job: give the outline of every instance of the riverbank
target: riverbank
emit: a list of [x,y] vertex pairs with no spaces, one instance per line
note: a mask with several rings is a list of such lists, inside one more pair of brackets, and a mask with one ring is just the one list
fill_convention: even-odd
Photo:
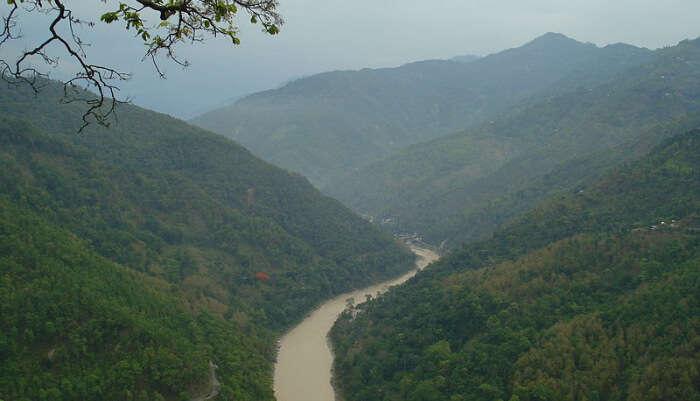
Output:
[[399,277],[359,290],[340,295],[324,303],[300,323],[283,336],[279,343],[279,350],[274,375],[274,390],[277,401],[334,401],[335,397],[331,384],[333,357],[327,339],[327,335],[338,316],[347,307],[347,300],[353,298],[355,303],[364,301],[366,295],[375,296],[386,291],[389,287],[403,283],[423,268],[437,259],[438,255],[431,250],[413,246],[412,250],[418,257],[416,261],[416,268]]

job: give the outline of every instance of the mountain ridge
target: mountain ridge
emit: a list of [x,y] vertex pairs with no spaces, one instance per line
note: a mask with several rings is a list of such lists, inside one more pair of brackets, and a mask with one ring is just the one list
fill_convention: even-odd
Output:
[[[595,60],[602,51],[594,45],[581,43],[571,39],[551,38],[546,35],[519,48],[510,49],[466,63],[441,60],[412,63],[396,68],[327,72],[298,80],[278,89],[251,95],[226,108],[192,119],[192,123],[233,138],[242,143],[257,155],[279,166],[302,173],[314,184],[321,187],[340,178],[347,173],[388,155],[404,146],[438,137],[482,121],[553,85],[586,60]],[[612,63],[624,62],[611,58]]]
[[[494,200],[515,196],[527,186],[528,181],[544,176],[569,159],[584,159],[603,152],[623,160],[625,153],[616,151],[616,147],[643,137],[663,139],[666,131],[654,127],[698,113],[697,101],[700,52],[700,41],[696,40],[658,51],[650,60],[639,65],[619,64],[630,68],[611,77],[587,69],[582,80],[575,79],[569,82],[585,82],[586,86],[562,85],[565,89],[530,98],[490,121],[428,142],[409,146],[392,156],[347,176],[337,185],[326,187],[325,191],[333,195],[362,214],[374,216],[379,220],[392,219],[389,229],[398,232],[418,232],[435,244],[456,238],[451,247],[476,239],[487,232],[472,229],[463,223],[478,218],[483,227],[490,226],[491,231],[508,220],[485,211]],[[521,206],[535,204],[521,199]],[[640,60],[648,58],[643,52]]]

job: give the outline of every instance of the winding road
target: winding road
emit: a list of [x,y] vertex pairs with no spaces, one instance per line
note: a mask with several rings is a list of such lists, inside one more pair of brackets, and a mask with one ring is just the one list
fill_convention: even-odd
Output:
[[190,401],[203,401],[210,400],[217,396],[220,391],[221,385],[216,376],[215,370],[219,367],[211,361],[209,363],[211,379],[211,385],[212,387],[210,392],[206,394],[196,398],[195,398]]

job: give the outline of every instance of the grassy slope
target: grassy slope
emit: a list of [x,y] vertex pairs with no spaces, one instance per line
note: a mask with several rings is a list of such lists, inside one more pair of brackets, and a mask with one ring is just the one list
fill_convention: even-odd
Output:
[[347,315],[333,329],[339,384],[346,400],[466,400],[501,399],[524,400],[676,400],[697,399],[699,337],[698,304],[698,239],[700,203],[700,131],[695,130],[668,140],[642,159],[621,168],[579,193],[569,195],[543,205],[505,227],[491,238],[453,252],[405,285],[366,305],[356,320]]

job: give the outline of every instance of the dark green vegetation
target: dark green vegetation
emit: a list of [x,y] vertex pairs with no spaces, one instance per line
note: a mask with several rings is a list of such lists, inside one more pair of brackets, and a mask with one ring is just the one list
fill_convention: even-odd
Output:
[[95,126],[77,135],[83,104],[60,105],[61,88],[49,82],[37,99],[25,87],[0,89],[0,329],[0,400],[185,400],[205,393],[210,389],[209,360],[217,364],[222,391],[217,400],[272,400],[271,373],[277,335],[325,298],[411,268],[412,255],[336,201],[319,194],[306,180],[265,163],[231,141],[163,115],[124,105],[119,111],[119,121],[108,130]]
[[440,400],[514,400],[527,401],[564,400],[700,400],[700,215],[700,128],[664,141],[646,156],[615,170],[594,184],[570,192],[527,213],[487,239],[468,245],[436,262],[407,283],[360,307],[361,314],[345,313],[332,329],[338,385],[346,401],[395,400],[417,401]]
[[638,65],[649,59],[652,51],[619,45],[598,48],[591,44],[584,44],[551,32],[517,49],[511,49],[470,62],[432,60],[408,64],[397,68],[329,72],[298,80],[278,89],[251,95],[229,106],[194,119],[195,124],[233,138],[264,159],[302,174],[321,187],[331,184],[343,185],[343,176],[397,151],[404,146],[438,137],[486,120],[491,116],[515,105],[523,99],[551,88],[571,75],[582,82],[606,79],[631,66]]
[[692,124],[700,107],[700,39],[656,51],[644,64],[633,66],[611,79],[600,67],[623,64],[618,58],[636,54],[636,49],[618,45],[606,49],[609,60],[598,66],[583,62],[579,69],[560,81],[551,94],[532,97],[487,122],[430,142],[409,147],[394,156],[363,169],[327,188],[328,192],[359,212],[388,222],[391,229],[398,232],[419,232],[429,242],[440,244],[444,239],[452,249],[487,235],[506,222],[531,209],[541,201],[600,177],[603,171],[648,149],[652,145]]

